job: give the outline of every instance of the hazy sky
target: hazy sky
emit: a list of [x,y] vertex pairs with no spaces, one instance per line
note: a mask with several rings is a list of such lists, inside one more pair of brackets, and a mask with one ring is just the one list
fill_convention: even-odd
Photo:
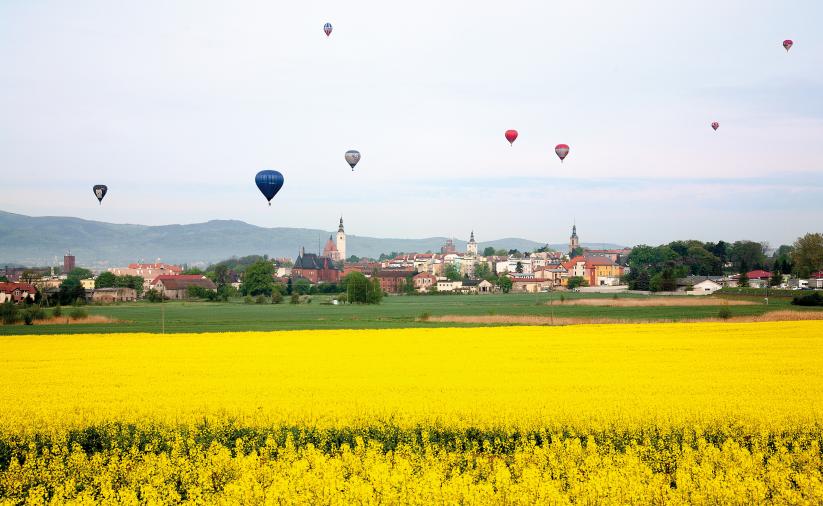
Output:
[[[342,212],[349,233],[386,237],[465,236],[474,228],[479,241],[514,236],[549,242],[565,241],[575,218],[583,241],[656,244],[680,238],[769,240],[774,246],[823,227],[823,1],[801,1],[482,1],[474,0],[250,2],[194,1],[142,1],[138,2],[2,0],[0,8],[0,208],[29,215],[66,215],[106,221],[151,224],[185,223],[235,218],[259,225],[333,229]],[[256,171],[270,168],[283,172],[286,184],[269,209],[253,182]],[[346,149],[360,149],[363,157],[354,174],[342,158]],[[102,208],[90,190],[97,182],[110,186]],[[572,148],[562,165],[552,150],[561,141]],[[502,135],[507,128],[519,129],[519,138],[511,148]],[[788,37],[796,43],[787,55],[780,43]],[[335,29],[328,39],[322,29],[327,20]]]

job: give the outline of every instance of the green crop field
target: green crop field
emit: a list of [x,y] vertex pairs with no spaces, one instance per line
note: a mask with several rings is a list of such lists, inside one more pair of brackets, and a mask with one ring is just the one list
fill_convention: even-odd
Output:
[[[201,302],[130,303],[102,306],[86,306],[89,315],[107,317],[117,322],[100,323],[45,324],[0,326],[0,334],[52,334],[122,332],[201,332],[355,328],[384,328],[482,325],[482,323],[465,323],[420,321],[422,314],[434,317],[449,315],[472,316],[498,315],[503,316],[537,316],[561,318],[639,320],[678,320],[716,317],[722,307],[727,307],[732,316],[750,316],[781,309],[804,309],[789,305],[789,299],[773,298],[768,306],[761,304],[723,306],[723,299],[715,299],[718,305],[696,306],[606,307],[569,305],[571,301],[580,298],[613,298],[609,295],[567,293],[562,296],[566,302],[561,302],[560,293],[470,296],[387,296],[380,305],[331,305],[329,296],[315,295],[309,304],[245,304],[241,300],[225,303]],[[619,299],[643,297],[620,294]],[[64,307],[64,318],[69,311]]]

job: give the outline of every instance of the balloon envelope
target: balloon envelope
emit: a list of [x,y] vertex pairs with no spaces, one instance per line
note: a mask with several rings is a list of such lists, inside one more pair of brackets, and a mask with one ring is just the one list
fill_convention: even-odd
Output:
[[264,170],[257,173],[255,180],[256,185],[270,204],[271,199],[280,191],[284,183],[284,177],[280,172],[272,170]]
[[793,45],[793,41],[789,39],[783,41],[783,46],[787,52],[790,50]]
[[505,137],[512,145],[518,136],[518,134],[517,130],[507,130],[505,133]]
[[105,196],[107,192],[107,186],[105,185],[94,185],[93,187],[93,191],[95,196],[98,200],[101,205],[103,199]]
[[718,122],[712,122],[711,126],[716,132],[719,127],[720,126]]
[[559,144],[555,147],[555,151],[557,155],[561,160],[561,163],[569,153],[569,146],[565,144]]
[[345,159],[352,169],[352,171],[360,160],[361,156],[360,152],[356,150],[350,150],[345,153]]
[[327,36],[329,36],[331,33],[333,29],[332,25],[331,24],[327,22],[324,26],[324,31]]

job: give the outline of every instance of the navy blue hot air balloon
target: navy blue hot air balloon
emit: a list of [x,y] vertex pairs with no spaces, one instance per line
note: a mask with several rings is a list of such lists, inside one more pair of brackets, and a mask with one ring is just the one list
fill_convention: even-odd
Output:
[[107,193],[107,186],[105,185],[94,185],[93,187],[93,191],[95,196],[98,200],[101,205],[103,199]]
[[280,172],[272,170],[264,170],[259,172],[258,172],[255,178],[255,182],[260,191],[266,198],[269,203],[269,207],[271,204],[271,199],[277,194],[284,184],[284,177]]

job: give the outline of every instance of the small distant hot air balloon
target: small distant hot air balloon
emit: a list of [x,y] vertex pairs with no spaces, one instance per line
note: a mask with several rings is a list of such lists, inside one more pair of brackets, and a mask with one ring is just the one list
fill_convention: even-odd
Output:
[[345,153],[345,159],[354,172],[354,168],[360,160],[361,156],[360,152],[356,150],[350,150]]
[[555,151],[557,155],[560,159],[562,163],[565,158],[568,155],[570,147],[566,144],[559,144],[555,147]]
[[718,122],[717,123],[716,121],[711,123],[711,127],[715,130],[713,131],[717,131],[719,127],[720,126]]
[[105,196],[107,193],[107,186],[105,185],[94,185],[93,187],[93,191],[95,196],[98,200],[100,204],[101,205],[102,205],[102,201]]
[[506,140],[510,142],[510,145],[513,145],[513,142],[517,139],[518,135],[518,134],[517,130],[508,130],[505,132],[505,136]]
[[783,46],[787,52],[790,50],[793,45],[793,41],[790,39],[788,39],[783,41]]
[[327,22],[324,26],[324,33],[328,36],[326,37],[330,36],[331,32],[332,32],[333,28],[331,24]]
[[284,177],[280,172],[273,170],[264,170],[257,173],[255,177],[255,183],[268,202],[271,207],[271,199],[277,194],[284,184]]

